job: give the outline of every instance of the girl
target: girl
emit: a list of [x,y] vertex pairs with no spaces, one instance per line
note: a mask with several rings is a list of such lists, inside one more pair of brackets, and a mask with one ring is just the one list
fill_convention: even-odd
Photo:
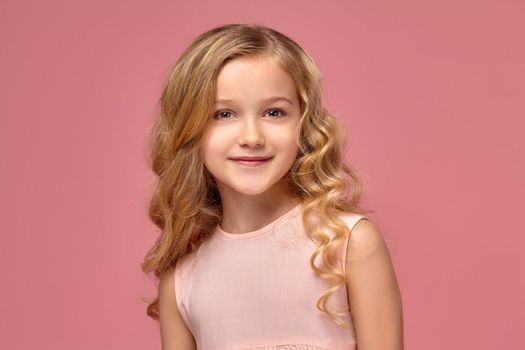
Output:
[[153,134],[151,167],[158,177],[158,183],[151,199],[149,215],[162,232],[141,267],[159,278],[158,297],[148,305],[147,314],[160,321],[162,350],[189,349],[403,349],[401,297],[387,247],[380,231],[358,206],[362,185],[356,172],[343,163],[344,129],[322,105],[320,74],[312,58],[295,41],[272,29],[261,25],[231,24],[214,28],[199,36],[182,55],[171,72],[160,99],[161,110]]

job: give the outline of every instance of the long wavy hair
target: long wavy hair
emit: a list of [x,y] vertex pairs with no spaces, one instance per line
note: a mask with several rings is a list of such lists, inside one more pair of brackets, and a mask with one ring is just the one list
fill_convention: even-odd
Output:
[[[351,327],[337,318],[351,314],[350,308],[337,312],[328,308],[328,298],[345,283],[345,276],[339,265],[339,251],[349,232],[344,222],[337,217],[342,213],[366,213],[359,205],[362,188],[360,176],[344,162],[345,135],[343,126],[323,107],[322,98],[321,77],[317,67],[310,55],[294,41],[280,32],[263,25],[237,23],[216,27],[198,36],[183,53],[170,72],[159,100],[159,113],[150,135],[150,166],[157,178],[149,205],[149,217],[161,232],[142,263],[142,270],[147,274],[153,271],[156,278],[174,266],[180,258],[194,251],[214,232],[222,217],[222,204],[214,178],[205,167],[199,152],[202,137],[213,111],[217,77],[225,63],[240,56],[273,55],[294,81],[300,101],[300,119],[296,135],[299,151],[295,161],[285,178],[292,193],[301,199],[304,205],[302,220],[307,235],[317,246],[310,259],[310,266],[318,277],[326,280],[330,287],[316,303],[316,307],[343,328]],[[155,320],[159,319],[158,297],[148,300],[147,314]],[[314,223],[317,217],[334,233],[330,236]],[[322,264],[318,266],[314,263],[320,254]]]

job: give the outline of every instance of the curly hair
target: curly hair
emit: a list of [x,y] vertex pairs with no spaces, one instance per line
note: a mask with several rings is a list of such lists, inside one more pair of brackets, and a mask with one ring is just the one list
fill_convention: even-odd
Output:
[[[199,150],[215,99],[217,77],[225,63],[240,56],[259,55],[273,55],[293,80],[299,96],[301,114],[296,135],[299,151],[294,163],[285,178],[292,193],[304,202],[302,220],[306,234],[317,245],[309,264],[317,276],[326,280],[330,287],[315,304],[342,328],[350,328],[336,317],[349,315],[350,308],[337,313],[327,307],[328,299],[336,290],[345,284],[345,276],[338,263],[338,252],[350,232],[338,215],[342,213],[366,213],[359,205],[362,189],[362,182],[358,173],[344,162],[345,128],[323,107],[321,80],[319,70],[310,55],[294,41],[280,32],[263,25],[238,23],[224,25],[211,29],[197,37],[183,53],[170,72],[159,101],[160,110],[150,135],[149,165],[157,177],[149,205],[149,217],[161,231],[156,241],[146,255],[141,269],[146,273],[153,271],[158,280],[162,273],[174,266],[180,258],[196,250],[214,231],[222,217],[222,205],[215,181],[204,165]],[[155,320],[159,318],[158,297],[148,301],[147,314]],[[320,231],[314,217],[320,218],[333,235]],[[314,264],[319,254],[322,259],[321,267]]]

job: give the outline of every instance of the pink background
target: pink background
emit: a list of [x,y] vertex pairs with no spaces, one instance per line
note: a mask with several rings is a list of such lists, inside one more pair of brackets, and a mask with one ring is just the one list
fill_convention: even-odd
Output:
[[361,172],[365,182],[365,199],[390,246],[404,301],[405,349],[525,349],[525,274],[523,212],[525,165],[524,155],[525,3],[519,0],[362,1],[191,1],[37,1],[3,0],[0,4],[0,146],[2,164],[0,168],[0,349],[160,349],[159,325],[146,316],[142,298],[154,296],[154,280],[142,274],[139,264],[158,233],[145,214],[153,177],[146,165],[145,140],[155,114],[155,105],[168,70],[195,36],[215,25],[241,21],[266,24],[291,36],[313,55],[323,74],[326,106],[348,125],[348,161]]

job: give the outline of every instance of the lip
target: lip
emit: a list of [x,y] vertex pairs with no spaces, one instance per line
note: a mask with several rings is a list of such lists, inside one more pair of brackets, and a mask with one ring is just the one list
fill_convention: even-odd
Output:
[[235,157],[229,158],[233,160],[251,161],[259,161],[268,160],[274,157],[269,157],[259,156],[255,157],[244,156],[240,157]]
[[268,163],[269,160],[273,159],[273,157],[242,157],[240,158],[230,158],[230,160],[234,161],[236,164],[245,167],[255,167]]

